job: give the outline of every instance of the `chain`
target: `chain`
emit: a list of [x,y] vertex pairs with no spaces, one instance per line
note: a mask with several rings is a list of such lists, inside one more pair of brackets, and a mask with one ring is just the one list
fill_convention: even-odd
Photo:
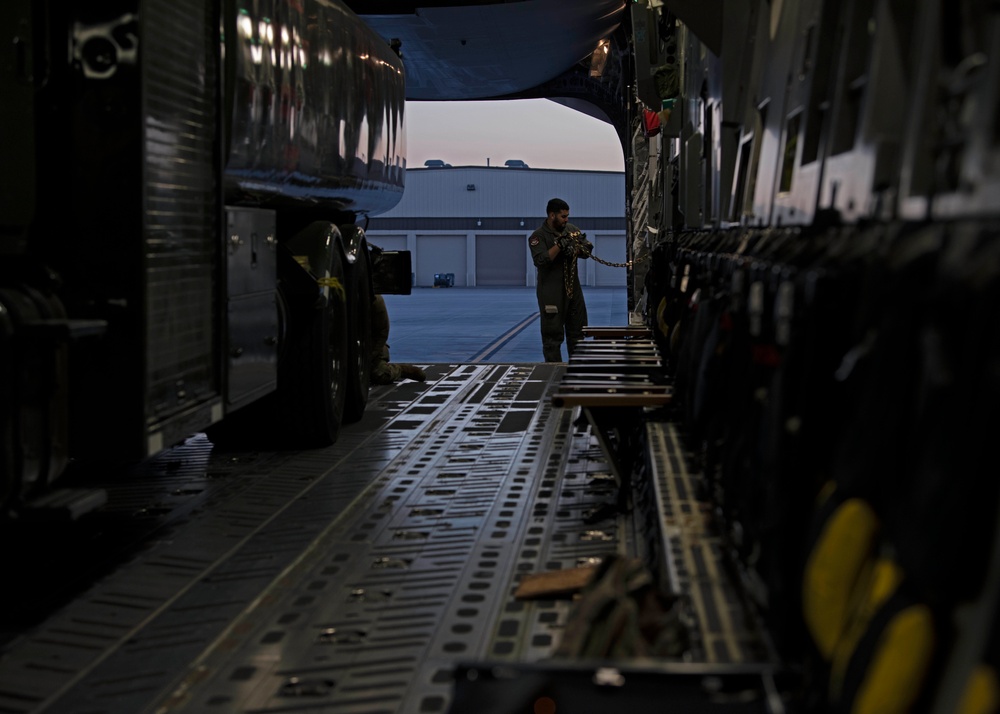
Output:
[[[587,234],[576,232],[568,235],[574,239],[571,254],[564,264],[564,286],[567,297],[572,297],[578,271],[577,258],[584,250],[583,242]],[[590,252],[587,257],[605,266],[631,268],[649,259],[650,254],[645,255],[634,261],[628,261],[620,263],[603,260]]]
[[601,264],[611,267],[620,267],[631,268],[642,263],[647,260],[650,256],[647,254],[634,261],[628,261],[621,263],[606,261],[592,254],[591,253],[590,258]]
[[567,255],[564,261],[563,271],[564,275],[564,287],[567,297],[572,298],[578,270],[577,265],[577,250],[574,243],[574,249],[572,250],[571,255]]

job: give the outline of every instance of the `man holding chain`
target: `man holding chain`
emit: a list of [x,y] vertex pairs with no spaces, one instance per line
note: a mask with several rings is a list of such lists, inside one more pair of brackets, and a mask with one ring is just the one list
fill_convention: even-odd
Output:
[[537,269],[536,292],[540,314],[540,325],[544,359],[548,362],[561,362],[561,345],[565,335],[568,354],[572,353],[577,344],[583,337],[583,327],[587,325],[587,312],[577,267],[577,258],[589,258],[593,247],[577,227],[568,222],[569,206],[564,200],[553,197],[546,206],[547,217],[543,224],[530,235],[529,244],[533,262]]

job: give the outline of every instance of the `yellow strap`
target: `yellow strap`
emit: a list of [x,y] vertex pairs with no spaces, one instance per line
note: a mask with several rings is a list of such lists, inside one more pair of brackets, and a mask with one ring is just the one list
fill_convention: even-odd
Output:
[[316,281],[319,286],[328,288],[342,301],[346,301],[346,290],[341,280],[335,277],[327,277],[323,278],[316,278]]
[[835,698],[839,697],[847,670],[858,644],[869,628],[872,620],[879,610],[892,596],[897,590],[903,579],[903,572],[899,566],[887,558],[877,559],[867,573],[868,577],[858,584],[855,595],[850,604],[846,626],[840,639],[836,644],[832,658],[830,681],[830,690]]
[[863,681],[851,709],[852,714],[899,714],[909,711],[919,695],[932,659],[935,643],[933,616],[930,608],[921,603],[906,608],[895,615],[882,633]]
[[[346,290],[344,285],[341,280],[335,277],[316,277],[314,278],[318,286],[331,289],[341,301],[346,301]],[[305,255],[294,255],[294,259],[301,267],[312,274],[312,270],[309,257]]]
[[955,714],[995,714],[1000,711],[1000,683],[997,672],[992,666],[981,664],[970,674],[961,698],[955,710]]
[[827,520],[818,539],[807,560],[803,578],[803,616],[813,640],[822,656],[829,661],[846,628],[849,615],[856,599],[858,586],[871,566],[879,521],[870,504],[860,498],[852,498],[839,505]]

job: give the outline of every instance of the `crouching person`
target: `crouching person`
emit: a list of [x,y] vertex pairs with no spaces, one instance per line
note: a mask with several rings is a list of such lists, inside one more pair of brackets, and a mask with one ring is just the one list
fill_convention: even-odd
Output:
[[376,295],[373,305],[372,324],[371,383],[378,385],[394,383],[402,379],[409,379],[422,382],[426,380],[426,373],[421,369],[413,365],[393,363],[389,362],[389,347],[387,342],[389,333],[389,318],[384,298],[380,295]]

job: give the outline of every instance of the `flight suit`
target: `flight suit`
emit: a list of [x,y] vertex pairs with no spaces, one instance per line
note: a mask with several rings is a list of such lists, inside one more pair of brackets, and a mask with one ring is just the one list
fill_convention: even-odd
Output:
[[402,379],[409,379],[417,381],[425,381],[426,376],[423,370],[413,365],[393,363],[389,362],[389,347],[387,343],[390,326],[388,314],[384,299],[381,295],[376,295],[373,303],[371,320],[372,342],[372,351],[370,357],[370,380],[372,384],[379,385],[391,384]]
[[[577,343],[583,339],[583,327],[587,325],[587,311],[579,276],[579,270],[575,271],[570,284],[572,295],[567,295],[564,272],[568,267],[566,253],[560,252],[553,260],[548,257],[548,250],[557,243],[561,235],[544,223],[529,236],[529,246],[533,262],[537,269],[536,293],[540,314],[540,326],[544,359],[548,362],[562,362],[561,345],[565,336],[568,352],[572,353]],[[579,232],[578,228],[568,222],[564,231],[568,233]]]

